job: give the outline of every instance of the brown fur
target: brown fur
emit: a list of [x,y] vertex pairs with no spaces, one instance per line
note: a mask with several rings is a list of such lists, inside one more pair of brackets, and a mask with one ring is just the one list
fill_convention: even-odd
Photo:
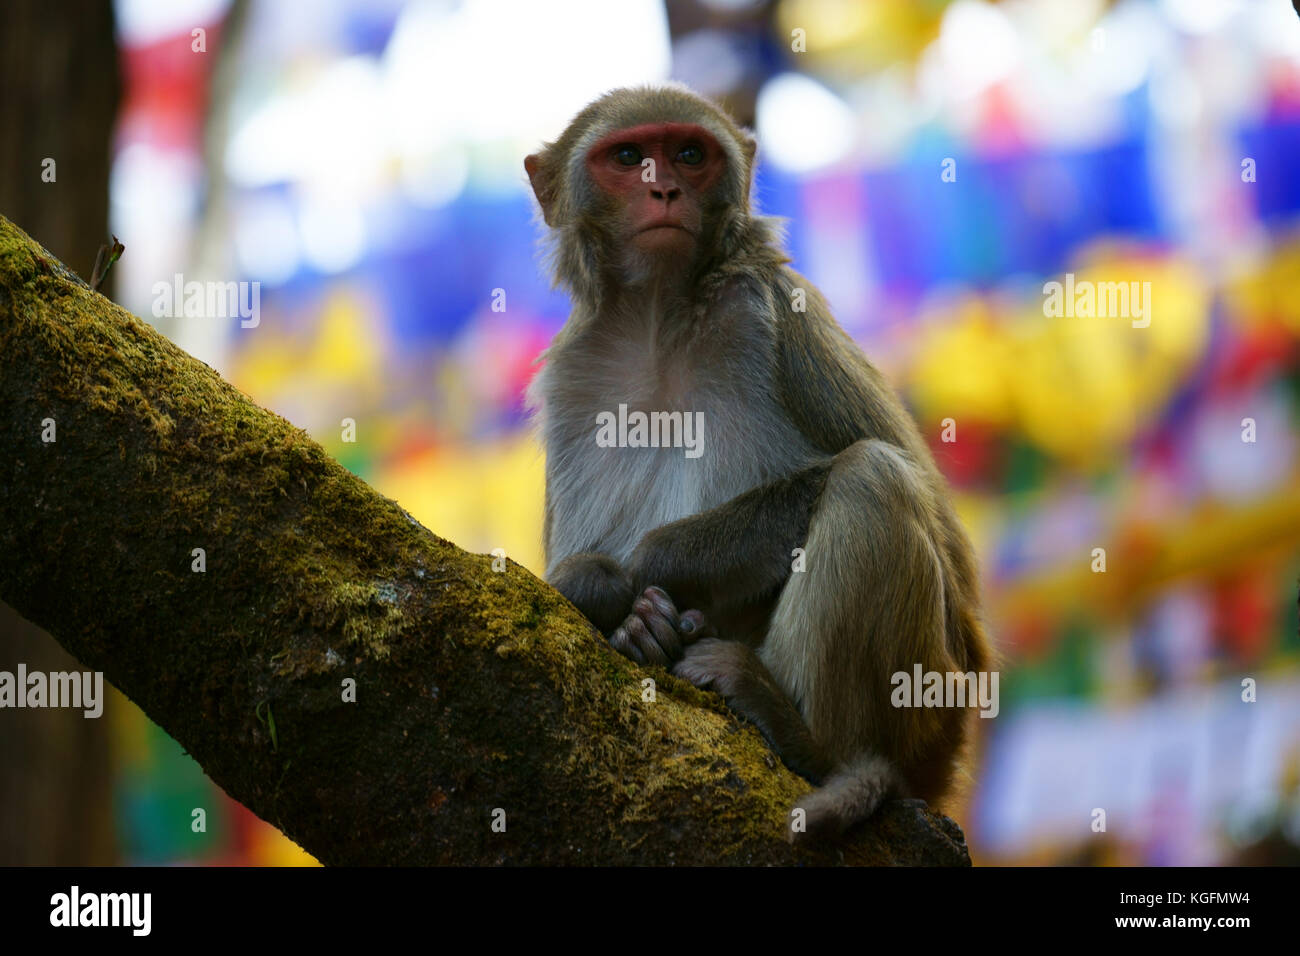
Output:
[[[835,834],[869,814],[889,792],[937,801],[950,794],[973,713],[968,709],[891,707],[891,675],[898,671],[980,672],[992,664],[980,617],[975,555],[949,501],[947,487],[913,421],[882,377],[834,320],[818,291],[788,266],[773,224],[750,208],[754,141],[718,108],[684,88],[617,90],[585,108],[560,138],[525,163],[553,241],[551,266],[574,300],[574,312],[552,345],[530,393],[547,453],[546,542],[549,579],[598,625],[620,652],[716,690],[759,728],[788,765],[823,787],[802,801],[811,835]],[[700,204],[706,229],[688,259],[628,269],[619,197],[596,189],[582,164],[589,145],[612,131],[655,122],[696,123],[725,145],[728,174],[706,194],[682,198]],[[672,448],[597,448],[595,415],[623,402],[634,410],[703,411],[710,436],[704,457],[692,462]],[[791,573],[793,549],[806,548],[807,570]],[[795,288],[806,293],[806,312],[791,308]]]

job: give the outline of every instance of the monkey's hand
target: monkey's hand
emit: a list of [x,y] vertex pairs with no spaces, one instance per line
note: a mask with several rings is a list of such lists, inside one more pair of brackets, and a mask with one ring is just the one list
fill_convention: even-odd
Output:
[[691,642],[712,635],[713,631],[706,623],[702,611],[690,610],[679,614],[671,598],[662,588],[652,586],[647,588],[633,601],[632,611],[610,637],[611,646],[620,653],[640,663],[656,664],[667,667],[680,660]]

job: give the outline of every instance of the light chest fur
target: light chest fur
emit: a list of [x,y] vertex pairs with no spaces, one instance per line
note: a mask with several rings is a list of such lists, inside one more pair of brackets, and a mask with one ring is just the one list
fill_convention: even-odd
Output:
[[[711,317],[707,327],[688,329],[648,310],[640,314],[613,315],[582,326],[580,333],[558,336],[528,393],[545,451],[549,516],[547,570],[571,553],[598,551],[624,562],[644,535],[658,526],[718,506],[741,493],[810,463],[817,456],[787,417],[776,396],[774,384],[775,331],[734,307]],[[631,413],[679,412],[701,422],[699,457],[688,457],[684,447],[601,447],[597,441],[599,413],[618,415],[620,403]]]

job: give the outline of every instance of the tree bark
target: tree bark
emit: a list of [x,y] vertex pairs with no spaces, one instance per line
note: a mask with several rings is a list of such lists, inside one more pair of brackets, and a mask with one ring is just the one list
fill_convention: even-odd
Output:
[[[187,748],[220,787],[331,864],[786,864],[802,862],[969,864],[961,830],[916,802],[892,802],[839,850],[819,856],[787,844],[788,809],[808,786],[774,759],[756,730],[737,721],[718,697],[616,655],[563,597],[514,562],[494,573],[491,556],[469,554],[433,534],[328,457],[304,432],[257,405],[143,323],[97,294],[6,219],[0,217],[0,486],[0,596],[45,628],[88,667],[98,670]],[[55,420],[56,441],[42,441],[43,420]],[[654,701],[642,698],[647,677],[658,684]],[[197,548],[205,549],[206,571],[193,570]],[[344,700],[347,681],[355,681],[355,703]]]

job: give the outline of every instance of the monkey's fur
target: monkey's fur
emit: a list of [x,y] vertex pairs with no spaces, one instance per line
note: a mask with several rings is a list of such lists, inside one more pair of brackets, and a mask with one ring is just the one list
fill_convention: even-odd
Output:
[[[891,793],[936,802],[950,794],[973,714],[968,708],[891,707],[891,676],[900,671],[983,672],[992,662],[981,622],[976,567],[970,543],[949,502],[947,487],[913,421],[877,370],[836,323],[818,290],[788,266],[773,224],[750,209],[755,141],[718,108],[683,87],[615,90],[585,108],[557,140],[524,163],[550,232],[554,280],[571,294],[574,308],[528,392],[546,452],[545,543],[548,579],[602,630],[620,652],[719,692],[759,728],[786,764],[821,788],[801,800],[809,835],[835,835],[867,816]],[[679,448],[598,447],[596,415],[622,404],[630,410],[704,412],[704,455],[692,460]],[[681,151],[658,172],[663,182],[639,186],[613,165],[670,142],[670,126],[655,124],[696,124],[722,149],[723,171],[704,188],[692,189],[695,154]],[[695,231],[643,226],[675,244],[668,254],[634,245],[641,236],[629,209],[647,202],[685,217]],[[612,131],[648,130],[644,144],[610,161],[600,150]],[[794,549],[806,548],[806,570],[792,572]],[[806,293],[806,310],[792,308],[796,288]],[[600,175],[631,183],[608,191]]]

